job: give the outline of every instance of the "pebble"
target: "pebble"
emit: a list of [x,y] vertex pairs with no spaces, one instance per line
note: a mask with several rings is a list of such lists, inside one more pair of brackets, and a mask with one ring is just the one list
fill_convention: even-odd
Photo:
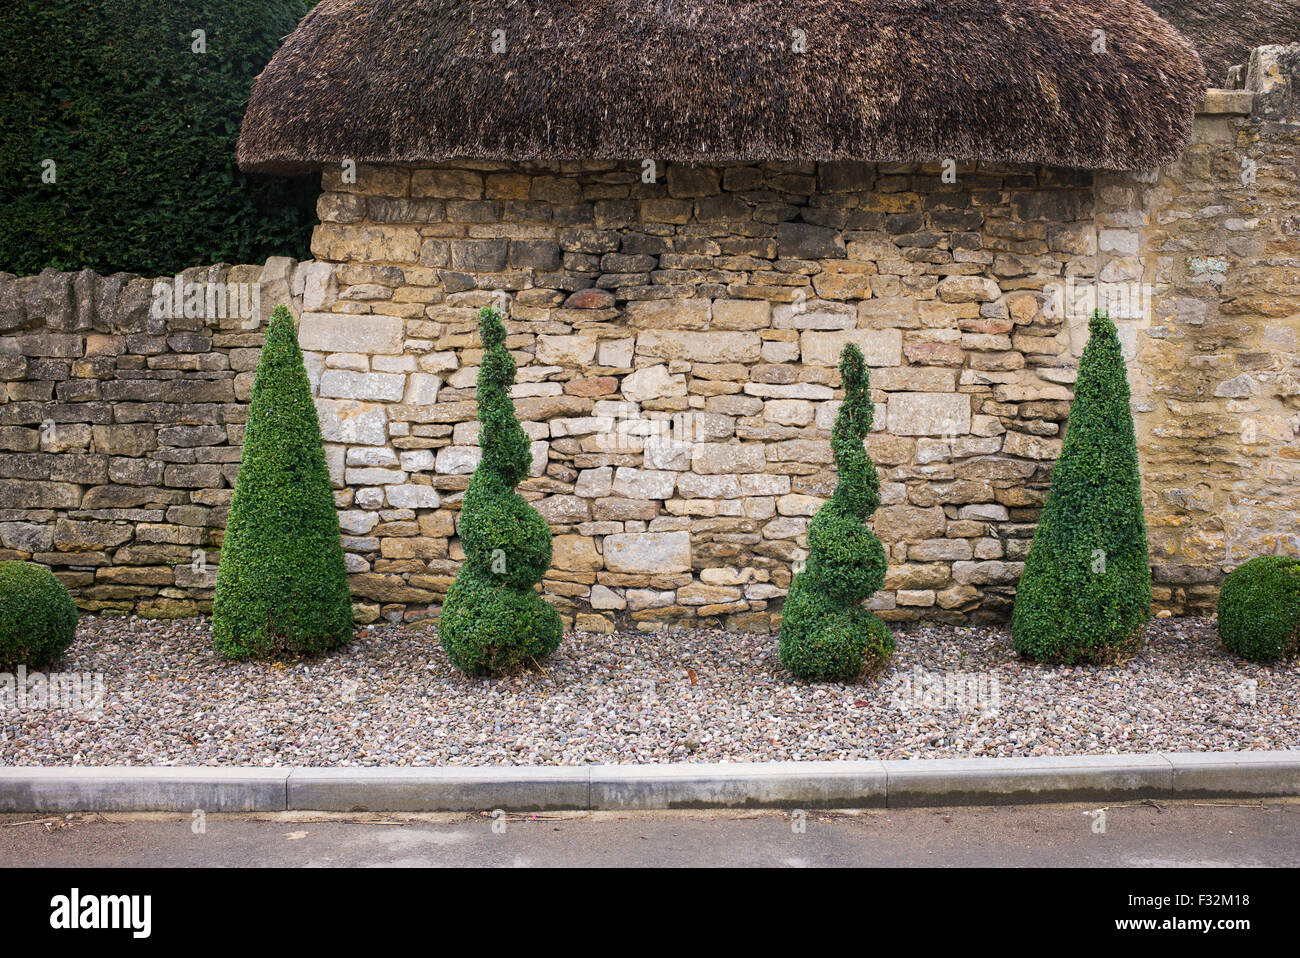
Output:
[[48,709],[0,712],[0,765],[218,765],[241,766],[509,765],[879,759],[1281,749],[1300,747],[1300,661],[1266,667],[1238,660],[1221,648],[1212,619],[1164,618],[1149,623],[1145,651],[1120,666],[1051,668],[1017,658],[1006,627],[909,626],[898,630],[896,655],[882,676],[854,684],[803,684],[780,666],[775,636],[698,629],[609,635],[572,633],[538,670],[501,679],[464,677],[449,664],[432,626],[368,626],[344,649],[312,659],[237,663],[213,652],[210,621],[87,617],[58,671],[103,673],[105,686],[101,712]]

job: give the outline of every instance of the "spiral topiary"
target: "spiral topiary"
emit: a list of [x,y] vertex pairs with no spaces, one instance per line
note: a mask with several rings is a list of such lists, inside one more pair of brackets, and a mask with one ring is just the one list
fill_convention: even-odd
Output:
[[480,334],[484,351],[476,389],[482,458],[470,481],[462,503],[459,532],[466,559],[446,597],[439,623],[440,640],[454,666],[471,675],[502,675],[535,663],[558,648],[563,628],[560,615],[534,588],[550,565],[553,541],[546,520],[515,491],[515,485],[527,476],[531,460],[529,439],[516,418],[509,391],[515,379],[516,365],[505,344],[505,332],[500,312],[487,306],[480,313]]
[[861,604],[883,586],[887,565],[883,544],[864,523],[880,505],[879,478],[863,443],[872,426],[874,414],[867,367],[859,348],[851,343],[844,346],[839,367],[846,395],[833,427],[831,445],[840,480],[831,498],[821,507],[808,528],[809,557],[804,569],[794,578],[783,608],[779,647],[781,662],[797,677],[810,680],[852,680],[883,667],[894,650],[894,639],[886,623]]
[[1240,566],[1228,576],[1221,590],[1218,603],[1218,632],[1225,647],[1235,654],[1254,662],[1270,662],[1295,656],[1300,649],[1300,560],[1287,556],[1274,555],[1257,557]]
[[57,659],[73,643],[79,612],[67,588],[44,566],[22,561],[0,561],[0,672],[13,672],[18,666],[41,667]]
[[1090,319],[1090,338],[1080,360],[1075,392],[1060,457],[1053,472],[1048,499],[1036,529],[1015,600],[1011,629],[1016,652],[1043,662],[1107,664],[1139,649],[1152,598],[1150,567],[1136,443],[1125,364],[1116,328],[1105,311],[1097,310]]

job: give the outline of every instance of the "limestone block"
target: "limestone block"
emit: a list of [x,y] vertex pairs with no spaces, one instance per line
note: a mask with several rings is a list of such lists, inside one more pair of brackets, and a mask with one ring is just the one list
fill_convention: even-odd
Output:
[[431,486],[415,484],[401,484],[384,486],[387,501],[390,507],[415,509],[424,508],[438,508],[440,500],[438,494]]
[[453,445],[440,448],[436,456],[436,472],[440,474],[469,474],[473,472],[481,459],[481,449],[477,446],[458,446]]
[[641,402],[675,396],[687,396],[687,388],[685,377],[681,375],[670,375],[666,365],[658,365],[639,370],[625,377],[621,384],[622,396],[633,402]]
[[385,445],[388,440],[387,417],[383,406],[352,400],[319,399],[316,404],[318,416],[324,441],[359,445]]
[[345,369],[326,369],[321,373],[319,391],[321,396],[326,397],[378,401],[401,401],[406,388],[406,377],[402,374],[357,372]]
[[573,367],[591,363],[596,355],[597,341],[594,337],[581,335],[543,335],[537,337],[536,358],[538,362],[566,367]]
[[850,329],[838,331],[804,331],[800,337],[801,353],[805,364],[837,368],[844,345],[848,342],[854,342],[862,351],[868,366],[896,366],[902,363],[902,332],[898,329]]
[[654,533],[626,533],[606,536],[603,543],[605,565],[611,572],[659,574],[689,571],[691,566],[691,545],[689,532],[682,531]]
[[598,364],[602,366],[621,368],[631,367],[633,360],[635,344],[635,340],[631,338],[613,340],[600,340],[597,352]]
[[401,401],[407,404],[430,405],[436,402],[438,392],[442,384],[438,376],[426,373],[411,373],[407,379],[407,388]]
[[920,393],[900,392],[891,395],[888,404],[888,431],[895,436],[952,436],[969,434],[971,422],[971,403],[969,395],[950,393]]
[[586,470],[579,473],[574,490],[575,495],[587,498],[597,498],[606,497],[611,495],[613,471],[611,467],[605,466]]
[[588,572],[600,570],[604,564],[592,538],[578,535],[560,535],[553,538],[552,565],[554,569],[573,572]]
[[391,354],[401,353],[403,348],[404,322],[400,317],[372,315],[359,316],[327,313],[304,313],[299,326],[299,343],[302,349],[324,352],[378,353]]
[[671,497],[676,484],[677,473],[672,471],[619,467],[614,476],[612,488],[613,495],[634,499],[667,499]]
[[692,470],[702,475],[757,473],[765,470],[767,462],[763,446],[755,444],[725,443],[697,443],[692,450]]
[[698,333],[674,330],[648,330],[639,333],[636,342],[636,354],[653,358],[686,360],[695,363],[756,362],[760,359],[762,341],[756,333],[711,331]]

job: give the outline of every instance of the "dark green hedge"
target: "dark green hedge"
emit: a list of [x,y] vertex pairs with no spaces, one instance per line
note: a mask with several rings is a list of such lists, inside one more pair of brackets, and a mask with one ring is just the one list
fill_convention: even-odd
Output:
[[45,567],[32,563],[16,561],[0,561],[0,672],[12,672],[20,665],[38,668],[55,661],[73,642],[78,619],[78,611],[66,587]]
[[808,534],[809,557],[805,569],[795,576],[782,610],[779,646],[780,661],[797,677],[810,680],[851,680],[882,668],[894,650],[894,639],[885,622],[861,604],[883,586],[887,565],[883,544],[864,523],[880,504],[879,476],[863,445],[874,419],[867,365],[857,345],[846,344],[840,358],[840,372],[846,395],[833,426],[831,444],[839,478],[837,488],[810,523]]
[[321,653],[349,641],[353,630],[353,618],[339,524],[318,419],[293,320],[287,306],[274,309],[254,382],[241,461],[220,558],[213,608],[214,645],[222,654],[241,659],[288,653]]
[[509,393],[515,378],[516,364],[505,345],[505,332],[501,316],[493,307],[485,307],[479,315],[483,351],[476,391],[482,458],[470,481],[463,499],[459,532],[466,559],[446,597],[439,623],[439,638],[453,665],[471,675],[500,675],[532,665],[559,647],[563,629],[561,617],[534,589],[552,562],[552,535],[544,518],[515,491],[515,485],[527,476],[531,459],[529,439],[517,419]]
[[1013,642],[1018,653],[1046,662],[1105,664],[1141,647],[1141,631],[1151,604],[1150,567],[1136,443],[1125,364],[1116,328],[1106,313],[1097,310],[1090,321],[1090,337],[1082,357],[1061,454],[1053,472],[1050,494],[1038,524],[1016,596],[1012,622]]
[[[0,226],[0,269],[26,276],[47,267],[168,275],[194,264],[262,262],[269,255],[307,256],[318,184],[315,178],[246,177],[235,166],[234,148],[252,81],[310,6],[298,0],[10,0],[0,20]],[[193,30],[205,30],[207,53],[191,53]],[[56,183],[42,184],[42,161],[56,162]]]
[[1295,655],[1300,648],[1300,560],[1287,556],[1262,556],[1243,564],[1228,576],[1221,590],[1218,606],[1218,629],[1221,639],[1228,650],[1251,661],[1270,662]]

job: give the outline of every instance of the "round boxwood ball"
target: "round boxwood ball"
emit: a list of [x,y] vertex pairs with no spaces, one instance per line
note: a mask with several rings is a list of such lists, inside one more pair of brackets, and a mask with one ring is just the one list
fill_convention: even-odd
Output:
[[0,672],[13,672],[19,665],[41,667],[57,659],[73,642],[79,613],[68,590],[47,568],[36,564],[18,561],[0,561]]
[[1249,561],[1228,576],[1220,592],[1218,608],[1218,629],[1226,649],[1250,661],[1271,662],[1294,655],[1300,647],[1300,559],[1284,556],[1262,556]]

